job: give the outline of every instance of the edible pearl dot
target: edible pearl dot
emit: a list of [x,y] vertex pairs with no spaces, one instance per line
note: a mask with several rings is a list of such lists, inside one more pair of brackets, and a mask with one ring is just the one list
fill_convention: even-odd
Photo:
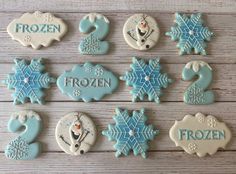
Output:
[[193,35],[194,33],[193,29],[192,31],[191,29],[189,32],[190,35]]
[[134,136],[134,131],[132,130],[130,130],[129,133],[130,136]]
[[28,83],[29,82],[29,78],[25,78],[24,81],[24,83]]
[[149,81],[150,79],[149,75],[148,77],[147,75],[145,78],[146,81]]

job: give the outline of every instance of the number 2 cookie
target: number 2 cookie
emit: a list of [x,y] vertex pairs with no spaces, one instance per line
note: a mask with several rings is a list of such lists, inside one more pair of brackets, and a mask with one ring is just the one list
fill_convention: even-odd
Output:
[[[42,122],[39,115],[36,113],[32,111],[20,111],[12,114],[10,119],[8,123],[8,130],[15,133],[16,132],[21,131],[23,132],[20,133],[18,137],[11,141],[7,146],[5,150],[5,154],[9,159],[20,160],[30,160],[35,158],[40,154],[42,149],[41,147],[41,143],[35,141],[42,128]],[[23,131],[21,129],[25,127]]]
[[56,140],[59,146],[62,150],[68,154],[73,155],[78,155],[86,153],[92,146],[95,142],[97,133],[95,125],[91,119],[86,115],[82,113],[81,113],[74,112],[66,114],[63,118],[61,118],[56,127],[56,133],[55,131]]
[[207,27],[203,26],[203,21],[200,13],[194,14],[193,14],[189,17],[185,14],[175,13],[175,24],[172,28],[171,26],[171,31],[167,32],[166,31],[166,35],[171,37],[171,40],[175,41],[178,40],[178,42],[177,47],[180,49],[179,52],[180,55],[186,54],[190,54],[193,49],[195,54],[199,54],[206,55],[207,53],[205,49],[207,45],[205,41],[210,41],[211,37],[213,34]]
[[135,49],[140,50],[147,50],[155,46],[158,41],[160,33],[158,25],[154,18],[145,14],[135,14],[129,18],[128,19],[124,25],[123,29],[123,33],[125,40],[129,46],[130,46]]

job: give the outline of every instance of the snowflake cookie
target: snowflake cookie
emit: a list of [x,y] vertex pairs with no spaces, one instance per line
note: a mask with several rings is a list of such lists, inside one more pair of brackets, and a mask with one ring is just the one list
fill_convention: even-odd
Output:
[[149,60],[149,64],[146,64],[144,60],[135,58],[134,56],[133,60],[133,64],[130,66],[132,69],[131,71],[127,72],[124,76],[120,77],[120,79],[126,81],[126,84],[133,87],[133,90],[131,92],[132,96],[132,101],[136,101],[137,98],[140,98],[142,100],[144,99],[144,95],[147,94],[148,96],[149,101],[150,101],[154,100],[155,102],[160,103],[160,98],[158,98],[162,95],[161,88],[166,88],[172,81],[165,73],[163,74],[160,73],[161,67],[159,61],[159,59],[155,59]]
[[143,158],[146,158],[146,153],[148,149],[148,146],[147,141],[149,140],[153,140],[156,135],[159,134],[159,130],[154,130],[153,126],[151,125],[146,125],[145,123],[147,119],[147,117],[144,113],[144,108],[139,111],[134,111],[132,112],[132,116],[129,116],[128,110],[124,109],[124,110],[117,108],[116,111],[116,115],[113,117],[116,122],[116,124],[110,124],[108,125],[108,129],[103,131],[102,134],[108,137],[109,141],[116,141],[114,148],[117,150],[115,156],[118,157],[123,153],[126,157],[129,153],[131,149],[136,157],[138,154],[141,154]]
[[48,88],[50,87],[50,83],[53,83],[57,80],[51,77],[50,77],[48,73],[43,72],[45,67],[42,63],[42,59],[32,59],[30,63],[28,61],[21,59],[15,59],[14,61],[16,65],[15,65],[14,69],[15,73],[10,73],[7,78],[7,79],[3,81],[7,86],[10,89],[15,89],[15,91],[13,95],[14,104],[21,104],[25,103],[29,98],[32,104],[33,103],[37,103],[41,104],[44,102],[43,99],[44,94],[42,90],[44,88]]
[[205,49],[206,45],[205,41],[210,41],[211,37],[213,34],[208,28],[203,26],[203,21],[201,18],[201,13],[193,14],[189,17],[187,15],[183,14],[176,13],[175,16],[175,21],[176,25],[173,27],[171,27],[171,31],[167,32],[166,31],[166,35],[171,37],[171,39],[175,41],[177,40],[180,42],[176,45],[180,50],[180,55],[187,54],[185,53],[190,54],[193,48],[196,54],[200,54],[205,55],[207,54]]

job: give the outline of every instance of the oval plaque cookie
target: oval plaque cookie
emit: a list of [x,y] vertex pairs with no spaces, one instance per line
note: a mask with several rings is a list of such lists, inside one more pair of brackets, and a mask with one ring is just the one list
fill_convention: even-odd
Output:
[[92,120],[86,115],[81,113],[73,112],[64,116],[58,123],[56,127],[56,133],[55,131],[56,140],[61,149],[68,154],[73,155],[78,155],[86,153],[91,147],[95,142],[97,133],[96,128]]
[[7,30],[7,31],[12,38],[13,40],[17,40],[18,41],[24,46],[31,46],[35,49],[40,49],[41,45],[45,47],[49,46],[53,40],[61,41],[60,40],[60,39],[67,31],[67,27],[65,23],[59,18],[57,18],[50,13],[43,13],[39,11],[37,11],[33,13],[27,13],[23,14],[20,18],[15,19],[8,25]]
[[110,94],[117,88],[118,84],[118,79],[112,72],[105,70],[100,64],[94,65],[90,63],[86,63],[84,64],[79,64],[75,66],[74,67],[71,71],[66,71],[61,75],[59,77],[57,81],[57,85],[61,91],[69,96],[75,100],[82,100],[86,102],[88,102],[92,100],[92,99],[96,100],[100,100],[105,94]]
[[123,29],[123,33],[125,40],[129,46],[130,46],[135,49],[140,50],[147,50],[155,46],[158,41],[160,33],[157,23],[154,18],[148,15],[144,14],[135,14],[129,18],[128,19],[124,25]]
[[175,121],[175,123],[170,130],[169,133],[170,138],[175,142],[176,146],[179,146],[183,148],[187,153],[192,154],[196,153],[199,157],[203,157],[207,154],[213,155],[220,148],[225,148],[225,147],[230,140],[232,135],[230,131],[227,126],[223,122],[219,122],[214,116],[210,115],[206,116],[201,113],[198,113],[194,116],[190,115],[186,115],[181,121]]

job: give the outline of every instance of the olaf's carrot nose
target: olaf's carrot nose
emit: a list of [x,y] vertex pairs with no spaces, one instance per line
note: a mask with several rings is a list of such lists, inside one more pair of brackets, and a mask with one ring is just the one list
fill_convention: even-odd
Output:
[[79,129],[81,128],[80,124],[76,124],[75,126],[78,130]]

